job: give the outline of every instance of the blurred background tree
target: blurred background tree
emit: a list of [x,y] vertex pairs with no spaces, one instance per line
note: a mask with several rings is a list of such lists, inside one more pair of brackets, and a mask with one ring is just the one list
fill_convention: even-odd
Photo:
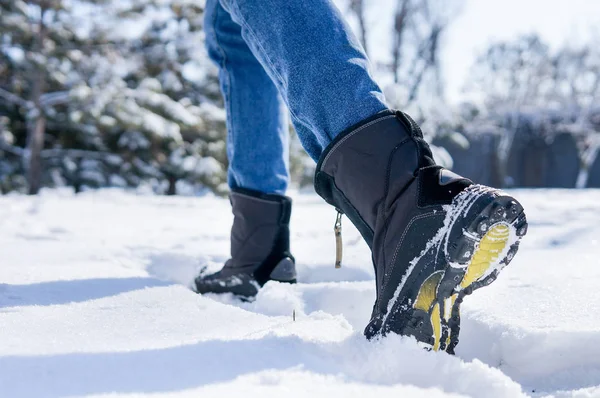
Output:
[[3,192],[15,190],[36,194],[42,186],[73,186],[76,190],[108,186],[129,187],[145,187],[157,193],[195,192],[209,189],[221,193],[225,192],[225,123],[215,70],[209,66],[203,48],[202,18],[204,9],[196,2],[180,1],[92,2],[52,0],[24,1],[2,1],[0,69],[0,113],[2,117],[0,143],[0,186]]
[[588,187],[591,167],[597,156],[600,135],[598,121],[600,109],[600,52],[597,46],[567,47],[554,51],[536,35],[526,35],[513,41],[492,43],[486,51],[479,56],[473,68],[467,90],[481,95],[479,108],[474,112],[478,115],[469,124],[485,123],[496,127],[495,131],[499,134],[495,151],[498,159],[499,183],[503,186],[548,187]]
[[[105,187],[123,187],[163,194],[226,193],[225,117],[216,71],[205,53],[203,27],[204,2],[200,0],[0,0],[0,191],[36,193],[43,187],[71,186],[77,191]],[[465,8],[465,0],[335,0],[374,62],[374,71],[392,106],[407,111],[422,124],[439,162],[479,182],[500,187],[600,187],[600,104],[600,52],[597,41],[551,49],[542,37],[532,34],[510,40],[490,43],[474,62],[465,90],[463,103],[449,103],[446,93],[447,85],[443,77],[443,51],[448,44],[448,33]],[[296,139],[291,140],[291,169],[294,183],[300,186],[310,185],[314,168]]]

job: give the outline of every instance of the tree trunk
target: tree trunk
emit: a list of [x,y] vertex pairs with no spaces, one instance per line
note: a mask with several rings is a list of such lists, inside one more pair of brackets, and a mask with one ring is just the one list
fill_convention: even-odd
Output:
[[46,119],[44,115],[40,113],[31,128],[29,134],[30,134],[28,146],[29,157],[28,172],[28,180],[29,188],[28,192],[30,195],[34,195],[38,194],[41,187],[42,179],[42,163],[41,152],[43,148],[44,142]]
[[399,0],[399,4],[395,16],[394,25],[392,57],[392,69],[395,83],[399,83],[400,79],[399,70],[401,65],[402,48],[405,30],[407,26],[408,8],[409,0]]
[[168,189],[166,193],[167,196],[173,196],[177,194],[176,184],[178,180],[176,177],[172,176],[168,176],[168,182],[169,184]]
[[367,26],[365,18],[365,9],[363,0],[352,0],[351,7],[356,15],[358,20],[360,33],[361,43],[365,52],[365,54],[369,55],[368,48],[368,41]]
[[[27,165],[28,193],[35,196],[41,188],[43,167],[42,162],[41,155],[44,145],[44,141],[46,126],[46,119],[41,104],[41,97],[44,92],[44,75],[43,66],[36,63],[33,69],[31,99],[34,107],[33,111],[35,119],[29,121],[27,150],[28,160]],[[48,1],[40,1],[40,13],[37,34],[32,52],[40,54],[44,53],[44,43],[46,36],[46,27],[44,23],[44,19],[49,6]]]

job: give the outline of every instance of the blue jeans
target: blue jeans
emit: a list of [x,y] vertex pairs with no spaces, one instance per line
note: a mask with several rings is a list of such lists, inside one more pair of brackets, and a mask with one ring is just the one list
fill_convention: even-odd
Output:
[[343,130],[387,108],[382,92],[369,73],[369,63],[363,49],[330,0],[207,0],[205,16],[206,41],[209,55],[219,66],[221,87],[226,107],[228,135],[227,151],[229,162],[228,181],[231,188],[245,188],[267,193],[285,194],[289,181],[288,122],[286,104],[301,143],[311,158],[317,161],[328,144]]

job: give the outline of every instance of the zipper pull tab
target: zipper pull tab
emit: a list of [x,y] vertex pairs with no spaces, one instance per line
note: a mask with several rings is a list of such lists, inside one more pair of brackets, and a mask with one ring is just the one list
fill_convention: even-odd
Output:
[[336,255],[335,268],[337,269],[341,268],[342,255],[343,251],[342,236],[342,226],[341,221],[343,213],[339,211],[338,212],[334,228],[335,235],[336,241]]

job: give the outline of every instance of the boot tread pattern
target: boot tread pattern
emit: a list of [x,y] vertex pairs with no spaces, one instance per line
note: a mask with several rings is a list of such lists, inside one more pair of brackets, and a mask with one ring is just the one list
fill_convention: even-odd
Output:
[[[482,208],[478,207],[475,198],[471,203],[453,204],[453,209],[448,209],[460,214],[453,219],[451,229],[447,233],[447,247],[446,259],[447,263],[445,271],[436,271],[422,283],[413,306],[412,316],[403,334],[411,335],[431,349],[444,351],[453,354],[458,341],[460,326],[460,305],[466,295],[470,295],[474,290],[488,285],[496,279],[499,271],[511,261],[517,251],[520,240],[526,234],[527,224],[522,206],[510,196],[502,195],[497,190],[489,201],[489,191],[480,196],[488,195],[488,204]],[[463,233],[457,238],[452,234],[461,228]]]

